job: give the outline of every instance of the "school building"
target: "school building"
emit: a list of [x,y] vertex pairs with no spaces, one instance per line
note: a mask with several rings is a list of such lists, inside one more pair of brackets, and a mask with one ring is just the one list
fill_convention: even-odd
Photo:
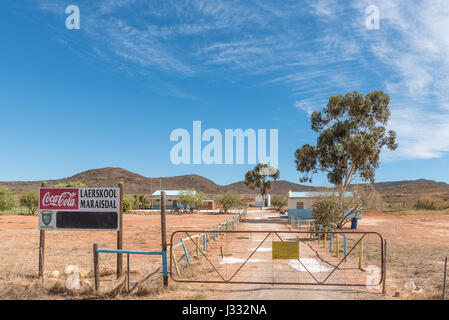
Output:
[[[338,192],[297,192],[289,191],[288,200],[288,215],[298,218],[307,219],[311,219],[311,212],[312,206],[315,202],[324,198],[333,196],[338,197]],[[353,198],[354,194],[351,192],[345,192],[344,195],[345,198]],[[361,217],[361,212],[359,209],[355,214],[359,217]],[[347,218],[352,218],[352,214],[351,216]]]

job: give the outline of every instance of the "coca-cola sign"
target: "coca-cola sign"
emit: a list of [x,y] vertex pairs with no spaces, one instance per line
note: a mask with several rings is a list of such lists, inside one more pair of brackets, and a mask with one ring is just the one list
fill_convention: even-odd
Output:
[[77,210],[79,207],[79,189],[77,188],[41,188],[40,191],[40,209],[66,210]]

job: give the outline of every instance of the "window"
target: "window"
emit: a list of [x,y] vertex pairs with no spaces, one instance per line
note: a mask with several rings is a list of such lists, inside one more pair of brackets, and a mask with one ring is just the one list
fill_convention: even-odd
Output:
[[296,205],[296,209],[304,209],[304,202],[297,202]]

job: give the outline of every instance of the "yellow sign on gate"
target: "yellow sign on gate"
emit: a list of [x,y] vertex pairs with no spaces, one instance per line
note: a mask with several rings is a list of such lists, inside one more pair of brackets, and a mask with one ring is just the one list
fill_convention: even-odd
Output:
[[294,242],[290,241],[273,241],[272,244],[272,259],[299,259],[299,242],[297,241]]

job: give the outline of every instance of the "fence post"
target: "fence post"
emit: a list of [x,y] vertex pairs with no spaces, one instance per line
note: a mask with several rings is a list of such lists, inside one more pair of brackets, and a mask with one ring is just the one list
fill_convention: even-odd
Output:
[[[162,248],[162,252],[167,252],[166,233],[166,195],[165,191],[161,191],[161,232]],[[163,283],[166,288],[168,285],[168,275],[164,273],[163,278]],[[165,253],[165,259],[163,254],[163,266],[165,262],[165,266],[167,263],[166,258],[167,258]]]
[[188,264],[190,264],[190,260],[187,249],[184,242],[183,238],[181,236],[181,241],[184,251],[186,258]]
[[321,233],[322,225],[320,225],[322,224],[318,225],[318,230],[319,228],[318,232],[319,230],[318,237],[318,244],[320,244],[321,237]]
[[[327,235],[325,232],[323,235],[323,248],[327,247],[326,246]],[[327,231],[327,228],[324,228],[324,231]]]
[[[212,241],[211,240],[211,236],[210,238],[209,232],[206,232],[208,242],[209,242],[210,247],[214,246],[213,245]],[[208,230],[206,231],[208,231],[212,230],[210,229]]]
[[174,263],[175,267],[175,268],[177,275],[180,275],[179,267],[177,261],[176,255],[175,254],[174,249],[175,248],[171,247],[171,257]]
[[131,292],[130,291],[130,255],[131,254],[127,253],[127,274],[126,278],[128,279],[126,279],[127,285],[127,293]]
[[335,243],[336,251],[336,256],[339,257],[339,246],[338,233],[335,234],[336,240],[336,245]]
[[215,225],[213,228],[213,237],[215,243],[216,241],[216,236],[215,229]]
[[330,244],[329,251],[332,252],[333,235],[333,230],[334,229],[330,228],[331,232],[330,237]]
[[203,236],[203,243],[204,251],[207,251],[207,247],[206,236],[206,231]]
[[445,300],[446,284],[447,268],[448,257],[446,255],[445,259],[444,272],[443,283],[443,287],[442,300]]
[[312,239],[311,224],[309,220],[308,223],[308,227],[307,225],[309,233],[309,238]]
[[99,265],[98,267],[99,261],[99,255],[97,250],[98,248],[98,244],[94,244],[93,247],[93,254],[94,272],[94,285],[95,293],[98,293],[99,287]]
[[[39,250],[39,264],[38,277],[41,278],[41,276],[44,282],[44,274],[45,254],[45,230],[40,230]],[[41,185],[42,188],[45,188],[47,184],[45,183],[47,182],[42,182]]]

